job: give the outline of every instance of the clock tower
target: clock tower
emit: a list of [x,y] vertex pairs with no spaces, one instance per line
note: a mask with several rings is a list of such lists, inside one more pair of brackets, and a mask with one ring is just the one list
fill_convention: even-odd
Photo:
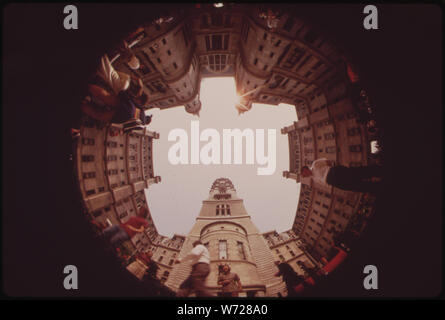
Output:
[[[220,288],[217,283],[219,266],[227,263],[233,272],[239,275],[244,289],[239,296],[272,296],[282,289],[283,284],[280,278],[273,276],[278,271],[274,263],[274,258],[265,239],[253,223],[244,206],[242,199],[238,198],[234,184],[227,178],[218,178],[211,186],[208,198],[203,201],[202,207],[195,224],[187,236],[179,256],[182,259],[192,248],[192,243],[199,239],[209,250],[211,262],[210,266],[211,270],[206,285],[217,294]],[[166,285],[176,291],[189,274],[192,266],[184,264],[179,264],[174,267]]]

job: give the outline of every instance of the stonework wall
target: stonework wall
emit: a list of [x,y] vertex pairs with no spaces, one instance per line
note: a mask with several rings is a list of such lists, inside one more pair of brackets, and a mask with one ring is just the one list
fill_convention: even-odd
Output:
[[[77,144],[76,153],[76,163],[78,182],[86,215],[89,220],[104,226],[123,223],[136,214],[140,207],[144,207],[149,211],[143,190],[153,183],[160,182],[160,177],[154,177],[152,158],[152,150],[153,138],[159,137],[156,133],[145,131],[138,133],[122,133],[121,126],[113,124],[106,126],[100,126],[85,118],[81,127],[81,136]],[[144,233],[133,238],[131,242],[135,249],[142,250],[149,247],[152,243],[149,235]],[[146,232],[157,233],[156,229],[150,214],[147,218],[150,227]]]
[[[282,175],[302,184],[298,207],[292,229],[298,237],[285,244],[270,245],[253,224],[241,200],[237,198],[233,185],[228,184],[227,199],[215,201],[212,197],[205,201],[195,225],[187,236],[177,244],[171,244],[169,239],[158,234],[150,215],[148,219],[150,226],[145,234],[135,237],[132,242],[136,249],[150,249],[155,252],[154,258],[161,268],[158,276],[166,281],[167,285],[175,290],[188,275],[190,267],[184,264],[175,265],[170,262],[177,257],[183,257],[191,248],[191,243],[199,238],[208,240],[212,258],[218,256],[216,241],[227,237],[229,258],[238,254],[235,250],[238,240],[246,246],[247,261],[235,261],[233,267],[241,274],[247,283],[259,283],[267,289],[263,294],[271,296],[283,291],[283,283],[273,275],[277,270],[273,262],[282,257],[294,267],[297,260],[302,259],[297,242],[301,240],[319,258],[325,257],[333,246],[335,235],[346,230],[350,221],[354,219],[363,195],[339,190],[316,184],[300,176],[301,167],[311,165],[315,159],[326,158],[344,166],[358,166],[374,163],[370,153],[370,141],[375,138],[359,119],[354,98],[351,94],[351,85],[345,74],[345,58],[334,47],[333,43],[319,34],[317,30],[289,12],[283,12],[274,31],[269,30],[265,20],[260,18],[260,9],[252,6],[231,5],[229,9],[191,9],[186,16],[183,12],[171,12],[172,20],[158,25],[148,22],[132,44],[132,50],[142,64],[140,69],[132,70],[116,55],[110,55],[115,69],[142,78],[145,93],[149,96],[149,108],[166,108],[184,106],[186,112],[198,115],[201,108],[199,97],[201,78],[213,76],[234,76],[238,93],[254,90],[251,95],[243,98],[243,103],[250,109],[255,102],[276,105],[285,102],[296,106],[296,116],[281,133],[289,135],[289,170]],[[161,180],[153,172],[153,141],[158,135],[145,130],[142,134],[121,134],[119,125],[102,126],[86,119],[82,124],[76,152],[77,177],[86,215],[93,222],[104,224],[117,224],[125,221],[142,206],[149,208],[142,190]],[[203,229],[215,222],[220,225],[217,233],[202,234]],[[217,205],[230,205],[230,213],[216,217]],[[224,221],[240,224],[246,233],[231,230],[232,226]],[[218,261],[212,264],[212,275],[209,279],[210,285],[215,282],[214,276]],[[215,189],[211,189],[211,196],[220,192]]]

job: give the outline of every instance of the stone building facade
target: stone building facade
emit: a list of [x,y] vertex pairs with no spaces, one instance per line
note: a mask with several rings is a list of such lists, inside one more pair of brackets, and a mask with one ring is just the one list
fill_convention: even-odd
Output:
[[[144,192],[151,184],[160,182],[162,178],[154,175],[153,166],[153,139],[160,137],[157,133],[151,132],[146,128],[138,133],[122,133],[122,125],[113,124],[102,126],[89,119],[84,118],[81,128],[81,134],[76,146],[76,173],[84,210],[88,219],[106,225],[112,225],[125,222],[138,211],[141,206],[149,210]],[[150,214],[148,218],[149,226],[149,233],[136,235],[132,240],[132,246],[136,249],[142,249],[150,246],[154,237],[157,233],[156,228]]]
[[[280,279],[273,276],[276,270],[273,261],[286,261],[298,272],[297,260],[320,266],[327,260],[339,234],[351,229],[362,231],[366,219],[372,215],[374,199],[371,195],[344,191],[315,184],[300,177],[300,168],[305,165],[310,166],[315,159],[326,158],[345,166],[367,165],[378,162],[370,144],[379,138],[360,118],[357,108],[357,95],[346,73],[347,62],[343,54],[336,49],[330,40],[323,37],[315,27],[311,26],[290,11],[282,10],[277,15],[277,26],[271,31],[262,15],[265,9],[257,6],[228,3],[221,8],[205,5],[169,12],[169,17],[162,23],[147,22],[126,40],[141,63],[140,69],[133,70],[121,60],[118,53],[109,53],[114,67],[118,70],[142,79],[145,93],[149,96],[149,108],[182,107],[190,114],[198,115],[202,105],[199,98],[201,79],[207,77],[234,76],[238,95],[248,93],[237,107],[240,113],[248,111],[254,102],[275,105],[285,103],[295,105],[296,116],[281,132],[289,137],[289,170],[282,173],[285,178],[291,178],[301,185],[297,210],[292,229],[279,234],[274,231],[262,234],[255,227],[230,181],[219,178],[211,188],[209,199],[205,200],[195,225],[187,237],[179,235],[169,238],[159,234],[149,214],[148,219],[150,226],[144,234],[134,237],[131,244],[134,251],[151,249],[160,268],[158,276],[175,291],[188,273],[188,268],[174,266],[174,260],[190,250],[193,240],[199,239],[208,244],[212,257],[212,274],[207,283],[217,291],[215,275],[218,263],[229,262],[242,279],[244,294],[274,296],[286,289]],[[76,172],[86,216],[92,221],[113,224],[124,222],[142,205],[149,209],[143,190],[162,179],[154,175],[152,159],[153,141],[159,135],[146,129],[140,133],[121,134],[119,125],[112,124],[104,126],[84,118],[76,151]]]
[[198,114],[201,107],[199,96],[201,78],[207,77],[234,76],[237,92],[241,95],[247,92],[252,92],[243,97],[241,102],[248,108],[240,108],[240,112],[248,111],[254,102],[276,105],[283,103],[296,104],[299,117],[318,108],[325,108],[328,96],[334,90],[344,67],[344,59],[329,40],[321,36],[314,27],[309,25],[290,12],[279,12],[277,28],[269,31],[266,21],[260,17],[263,9],[251,5],[232,4],[218,8],[207,6],[171,12],[168,21],[161,24],[147,23],[132,38],[126,39],[141,63],[141,69],[133,70],[120,60],[118,53],[112,57],[117,70],[141,77],[145,85],[144,89],[150,98],[150,108],[165,108],[184,106],[186,111],[192,114]]
[[[260,233],[252,221],[243,204],[243,200],[237,197],[236,191],[231,181],[225,178],[218,178],[212,185],[208,199],[203,201],[203,205],[194,225],[187,236],[182,249],[179,254],[179,258],[183,258],[191,249],[194,241],[199,240],[209,249],[211,262],[211,271],[207,281],[207,286],[217,293],[221,287],[217,285],[218,265],[229,264],[232,271],[238,274],[244,287],[240,296],[275,296],[280,292],[285,293],[285,286],[281,279],[274,276],[278,270],[274,263],[277,259],[270,249],[266,236]],[[189,274],[191,266],[184,262],[173,268],[171,275],[166,284],[176,291]],[[293,236],[280,245],[292,245],[297,259],[306,259],[305,254],[292,242],[298,239],[293,232],[288,232]]]
[[[306,252],[303,246],[303,241],[292,229],[278,234],[276,231],[272,231],[264,233],[263,236],[266,240],[275,261],[284,262],[288,263],[299,275],[304,275],[305,271],[301,269],[298,264],[299,260],[307,266],[312,267],[318,266],[319,264],[313,257]],[[285,296],[285,287],[281,295]]]
[[287,134],[289,142],[289,170],[282,173],[284,177],[295,179],[301,186],[299,202],[293,228],[296,233],[300,235],[308,250],[316,258],[329,260],[331,250],[334,246],[336,241],[335,237],[346,232],[350,225],[349,223],[361,206],[362,193],[346,191],[318,184],[309,178],[301,178],[300,173],[303,166],[310,166],[315,159],[325,158],[330,160],[335,164],[348,167],[365,166],[376,162],[371,149],[371,141],[374,137],[369,131],[365,122],[361,121],[356,102],[356,98],[352,92],[351,85],[346,77],[333,86],[329,86],[327,91],[310,100],[307,105],[296,105],[298,120],[291,125],[282,129],[282,134]]

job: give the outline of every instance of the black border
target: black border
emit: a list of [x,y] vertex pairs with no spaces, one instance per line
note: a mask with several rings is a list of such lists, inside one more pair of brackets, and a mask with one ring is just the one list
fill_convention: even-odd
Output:
[[[80,30],[69,32],[62,29],[62,9],[66,2],[30,10],[31,5],[20,13],[22,21],[12,20],[5,14],[14,3],[3,7],[3,80],[2,167],[2,202],[3,206],[2,215],[2,270],[15,271],[14,280],[30,293],[26,296],[18,295],[15,299],[34,299],[41,294],[40,288],[51,282],[62,283],[62,270],[56,266],[49,267],[41,260],[49,257],[61,265],[70,260],[68,253],[58,254],[66,250],[88,267],[88,260],[101,258],[112,265],[114,260],[105,253],[101,255],[87,224],[81,215],[74,217],[68,213],[77,210],[80,214],[80,205],[76,193],[64,194],[64,190],[76,190],[74,182],[66,183],[72,178],[70,164],[65,157],[71,148],[68,128],[75,127],[79,114],[75,106],[82,93],[82,84],[76,87],[69,84],[80,83],[93,71],[98,57],[137,25],[137,20],[148,13],[134,11],[131,16],[128,11],[101,4],[73,3],[88,17],[79,17]],[[354,48],[345,44],[365,76],[364,82],[378,105],[388,139],[385,143],[385,156],[390,155],[389,162],[406,161],[400,168],[415,175],[419,167],[432,180],[437,177],[437,167],[422,167],[423,163],[431,163],[422,150],[430,150],[428,143],[434,142],[438,147],[434,156],[441,158],[441,139],[426,136],[426,132],[436,132],[442,129],[441,125],[431,126],[432,121],[440,122],[441,110],[432,110],[431,118],[426,123],[421,116],[400,114],[400,108],[392,112],[380,109],[385,97],[380,97],[372,75],[376,66],[364,64],[358,52],[363,49],[358,42]],[[104,285],[103,298],[114,289],[123,293],[133,291],[118,282],[126,278],[117,267],[112,267],[113,285],[108,284],[106,277],[97,274],[101,268],[90,267],[88,279],[100,279],[100,284]],[[390,243],[380,243],[377,249],[373,247],[374,242],[366,237],[384,224],[383,213],[377,210],[375,226],[370,225],[363,241],[363,247],[371,251],[377,257],[377,250]],[[342,277],[350,274],[351,270],[367,258],[362,255],[346,262],[344,267],[332,276],[333,286],[342,285]],[[406,131],[408,137],[416,142],[413,152],[402,156],[390,152],[398,148],[402,134],[397,130]],[[425,247],[424,267],[420,272],[407,274],[407,280],[418,284],[421,279],[429,276],[430,262],[427,255],[429,249]],[[26,245],[18,244],[16,253],[7,255],[14,258],[18,265],[4,269],[4,263],[13,263],[3,258],[13,243],[21,240],[29,241],[30,251],[26,251]],[[389,71],[381,78],[386,89],[388,84],[388,75],[403,82],[412,66],[407,65],[407,73],[394,74]],[[428,185],[430,179],[420,177],[419,192],[424,197],[441,195],[440,189],[434,194],[426,194],[423,188]],[[61,292],[59,299],[85,299],[89,294]],[[392,51],[379,57],[389,56],[393,58],[408,46],[406,41],[399,46],[395,45]],[[82,251],[69,240],[73,236],[83,237],[86,248]],[[425,203],[423,212],[416,212],[420,219],[431,210],[437,209],[436,203]],[[378,292],[353,299],[392,299],[397,297],[383,297]],[[420,77],[413,85],[405,88],[405,92],[418,97],[412,89],[426,82]],[[412,241],[422,241],[421,237],[430,235],[410,233],[413,238],[405,241],[408,247]],[[430,65],[431,53],[425,52],[421,57],[426,65]],[[412,256],[401,262],[402,266],[415,263]],[[277,299],[255,299],[254,302],[269,301],[275,305]],[[410,26],[405,27],[406,32],[412,32],[420,26]],[[431,93],[432,88],[420,88],[421,94]],[[329,23],[321,24],[314,23],[329,32]],[[7,53],[12,42],[14,46],[14,57]],[[386,26],[385,15],[382,11],[380,24]],[[82,61],[82,69],[77,62],[66,63],[67,59]],[[389,118],[399,125],[394,131]],[[415,230],[415,221],[410,221],[413,225],[408,225],[410,231]],[[418,54],[423,51],[414,44],[414,52]],[[67,227],[63,232],[56,230],[58,225]],[[30,264],[31,268],[21,268],[20,263]],[[78,48],[85,42],[89,44],[82,51]],[[49,251],[41,255],[37,254],[38,249]],[[422,42],[422,38],[418,35],[412,39]],[[390,5],[373,2],[377,7]],[[443,8],[442,3],[436,3],[432,6]],[[12,298],[6,289],[5,299]],[[68,101],[61,99],[67,95],[72,98]],[[5,280],[2,276],[2,287],[4,291]],[[354,19],[362,21],[359,13]],[[94,28],[94,32],[85,32],[89,28]],[[401,94],[402,87],[394,90]],[[117,299],[122,297],[115,296],[106,299]],[[379,42],[375,39],[370,39],[374,44]],[[56,297],[51,294],[42,298]],[[406,98],[400,98],[404,102],[410,101]],[[386,44],[391,44],[390,39],[386,39]],[[31,62],[25,60],[32,55]],[[88,36],[96,39],[85,40]],[[443,297],[443,291],[438,297]]]

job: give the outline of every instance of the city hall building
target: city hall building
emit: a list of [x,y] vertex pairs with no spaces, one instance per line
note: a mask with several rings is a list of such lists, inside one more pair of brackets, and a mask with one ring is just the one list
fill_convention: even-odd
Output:
[[[211,271],[207,281],[207,286],[217,292],[221,289],[217,282],[219,265],[229,264],[232,272],[237,273],[241,280],[243,289],[240,296],[273,296],[286,289],[280,278],[273,276],[278,270],[274,264],[275,260],[285,260],[276,258],[270,249],[270,244],[262,233],[258,230],[244,206],[243,199],[238,198],[235,188],[231,181],[226,178],[218,178],[212,185],[207,199],[203,203],[195,224],[187,236],[178,257],[182,258],[193,248],[192,243],[198,239],[209,249],[211,263],[210,265]],[[191,268],[190,264],[184,263],[174,267],[166,284],[174,290],[178,290],[180,285],[189,275]],[[292,263],[301,260],[309,260],[296,244],[297,238],[292,232],[288,237],[287,245],[292,247],[293,256]]]
[[[241,112],[248,112],[254,103],[268,104],[277,109],[280,103],[295,105],[295,116],[281,132],[289,137],[289,170],[283,172],[283,177],[296,180],[295,196],[299,201],[296,213],[289,213],[294,222],[291,229],[282,233],[272,232],[260,233],[250,217],[230,180],[225,178],[217,179],[211,187],[208,199],[204,200],[194,226],[187,236],[179,235],[168,237],[159,234],[152,218],[148,216],[149,226],[144,233],[127,242],[133,252],[152,250],[154,260],[160,267],[158,278],[175,292],[191,270],[184,264],[175,265],[173,261],[184,256],[192,247],[193,241],[199,239],[208,247],[211,257],[211,273],[207,280],[208,286],[217,292],[218,265],[228,263],[241,278],[244,296],[286,296],[285,286],[279,277],[273,275],[278,271],[273,261],[287,262],[301,275],[297,260],[321,267],[331,258],[336,235],[349,230],[360,234],[373,210],[373,197],[368,194],[341,190],[316,184],[310,179],[300,177],[301,166],[311,166],[314,159],[325,158],[346,167],[370,165],[380,161],[370,145],[378,139],[374,130],[361,119],[358,105],[357,88],[361,83],[352,83],[347,73],[349,62],[341,52],[313,26],[298,18],[296,12],[284,11],[276,15],[276,27],[272,31],[263,17],[264,10],[254,5],[228,4],[219,9],[207,4],[171,13],[164,23],[158,24],[149,21],[126,39],[142,66],[136,70],[129,68],[116,52],[107,52],[116,70],[141,78],[144,84],[143,89],[149,98],[148,108],[183,108],[186,113],[198,115],[201,109],[200,86],[202,78],[227,76],[234,77],[238,94],[251,93],[243,97]],[[97,123],[84,115],[80,129],[80,136],[75,147],[75,168],[85,214],[89,220],[111,225],[126,222],[142,206],[150,210],[143,190],[161,181],[161,177],[155,175],[153,165],[153,140],[158,138],[158,134],[145,129],[139,132],[122,133],[122,125]],[[302,185],[298,195],[297,183]]]

